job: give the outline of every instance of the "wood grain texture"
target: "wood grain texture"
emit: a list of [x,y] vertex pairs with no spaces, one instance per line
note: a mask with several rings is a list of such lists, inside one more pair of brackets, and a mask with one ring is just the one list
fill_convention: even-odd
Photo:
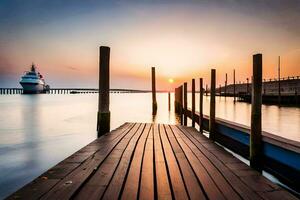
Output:
[[290,193],[261,175],[200,133],[194,128],[176,125],[168,125],[149,123],[126,123],[117,129],[97,139],[64,160],[22,188],[11,195],[7,199],[250,199],[298,199]]

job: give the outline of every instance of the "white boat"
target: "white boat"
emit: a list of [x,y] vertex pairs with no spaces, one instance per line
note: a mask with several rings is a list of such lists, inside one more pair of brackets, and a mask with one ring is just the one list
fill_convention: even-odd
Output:
[[44,93],[48,90],[50,89],[48,85],[46,85],[45,81],[42,75],[36,70],[36,67],[33,63],[30,71],[26,71],[22,76],[20,80],[20,84],[22,85],[23,89],[23,93],[28,94]]

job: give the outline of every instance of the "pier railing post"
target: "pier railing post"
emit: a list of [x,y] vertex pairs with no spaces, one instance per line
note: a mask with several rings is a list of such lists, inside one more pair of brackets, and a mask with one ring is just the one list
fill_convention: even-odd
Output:
[[257,170],[261,172],[262,170],[262,128],[261,115],[262,93],[262,54],[257,54],[253,56],[253,76],[252,87],[251,120],[250,143],[250,166]]
[[101,46],[100,48],[99,73],[99,88],[98,109],[98,116],[97,125],[98,137],[110,131],[110,121],[109,100],[109,74],[110,54],[110,48],[105,46]]
[[235,78],[235,70],[234,68],[233,75],[233,91],[234,103],[236,100],[236,93],[235,90],[236,88],[235,81],[236,83]]
[[157,108],[156,93],[156,85],[155,78],[156,80],[155,75],[155,67],[150,68],[152,69],[151,73],[152,71],[152,114],[155,115],[157,114]]
[[226,98],[227,94],[227,72],[226,74],[225,83],[225,88],[224,95]]
[[177,104],[179,105],[179,109],[180,119],[181,125],[183,125],[183,87],[182,84],[178,89],[179,98],[178,96],[179,103]]
[[200,78],[200,98],[199,113],[199,127],[201,134],[203,131],[203,80],[204,79]]
[[178,114],[178,88],[175,88],[174,95],[174,109],[176,114]]
[[247,89],[246,94],[249,94],[249,78],[246,79],[247,83],[247,86],[246,91]]
[[210,98],[210,108],[209,131],[209,138],[213,140],[216,138],[214,137],[215,131],[215,102],[216,84],[216,71],[217,70],[213,69],[211,71],[211,81]]
[[184,90],[183,94],[184,100],[184,109],[183,107],[184,112],[183,110],[184,116],[184,125],[187,126],[187,82],[185,82],[184,85],[183,92]]
[[192,127],[195,127],[195,79],[192,79]]

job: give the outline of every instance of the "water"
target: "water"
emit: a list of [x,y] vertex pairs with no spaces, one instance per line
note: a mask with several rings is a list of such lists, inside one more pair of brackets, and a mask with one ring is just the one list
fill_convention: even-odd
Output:
[[[96,138],[97,94],[80,94],[72,95],[54,94],[46,95],[0,95],[0,191],[0,199],[8,195],[57,163],[92,141]],[[130,94],[111,94],[111,127],[116,128],[125,122],[151,122],[176,124],[177,120],[172,107],[171,112],[168,112],[167,93],[161,93],[157,94],[158,109],[157,117],[153,118],[151,112],[151,93],[132,93]],[[263,106],[263,130],[294,140],[300,141],[300,108],[294,108],[271,106]],[[247,125],[249,125],[250,119],[250,105],[246,103],[238,103],[233,104],[232,98],[221,98],[217,97],[216,101],[217,111],[216,116]],[[208,115],[209,109],[209,97],[204,97],[204,113]],[[196,102],[198,102],[198,96],[196,95]],[[173,102],[173,95],[171,99]]]

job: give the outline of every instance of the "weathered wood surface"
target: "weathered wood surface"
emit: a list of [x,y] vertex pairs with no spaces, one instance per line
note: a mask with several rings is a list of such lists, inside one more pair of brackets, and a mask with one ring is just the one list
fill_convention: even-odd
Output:
[[99,138],[55,166],[22,188],[11,195],[7,199],[281,199],[297,199],[285,190],[269,181],[223,149],[191,127],[157,124],[126,123],[117,129]]

